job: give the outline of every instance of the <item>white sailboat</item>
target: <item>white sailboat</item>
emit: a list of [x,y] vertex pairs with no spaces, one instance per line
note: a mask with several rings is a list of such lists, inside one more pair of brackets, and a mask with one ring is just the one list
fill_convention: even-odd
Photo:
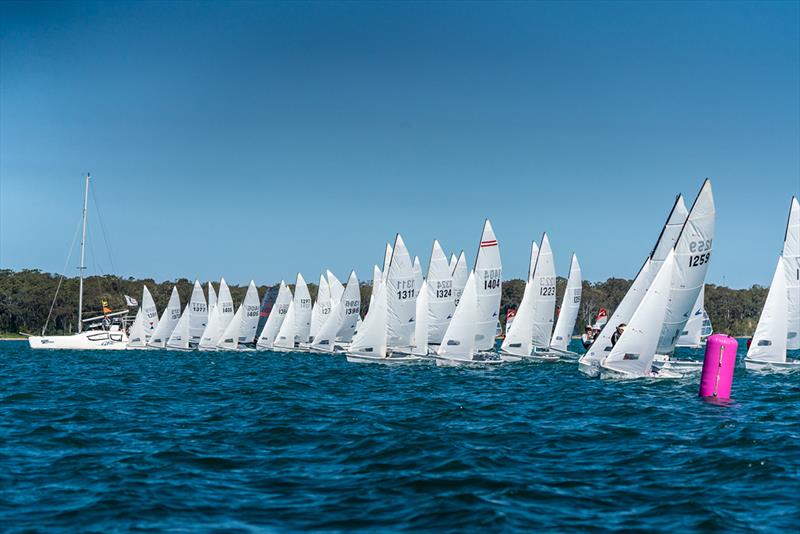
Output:
[[429,301],[431,292],[430,292],[427,284],[427,280],[423,280],[419,289],[419,296],[416,303],[416,316],[414,338],[414,345],[411,352],[413,355],[425,357],[429,354],[430,323],[430,306]]
[[688,214],[682,195],[678,195],[657,240],[656,244],[637,274],[631,286],[589,349],[579,360],[579,370],[592,377],[599,377],[599,366],[602,359],[606,357],[611,350],[611,338],[618,325],[622,323],[629,323],[630,319],[643,298],[647,289],[663,263],[668,253],[673,247],[687,218]]
[[355,271],[352,270],[340,300],[343,312],[343,318],[336,336],[336,341],[345,346],[351,342],[356,331],[356,325],[360,319],[361,297],[360,285],[357,277]]
[[800,360],[787,360],[787,340],[788,322],[787,318],[789,310],[784,258],[780,256],[764,306],[749,349],[745,358],[745,366],[748,370],[761,371],[783,371],[800,369]]
[[453,288],[453,270],[450,266],[446,256],[438,240],[434,240],[431,254],[427,271],[426,287],[427,291],[426,308],[417,307],[417,321],[420,321],[420,314],[423,310],[427,316],[427,323],[428,339],[425,345],[430,344],[436,345],[440,344],[455,310],[456,303]]
[[214,305],[210,307],[209,318],[206,327],[203,332],[198,348],[203,351],[213,351],[217,349],[217,346],[225,330],[233,318],[234,312],[234,307],[232,297],[228,286],[223,277],[220,282],[220,287],[218,295],[213,294],[213,288],[209,282],[209,302],[214,301]]
[[337,277],[329,270],[327,270],[326,274],[329,288],[330,292],[332,305],[341,300],[344,292],[345,287]]
[[210,314],[211,307],[212,309],[217,303],[218,299],[213,285],[211,281],[207,282],[208,292],[208,306],[207,308]]
[[661,331],[667,311],[671,282],[675,269],[675,253],[670,251],[659,271],[620,337],[610,352],[601,363],[601,378],[631,378],[652,377],[675,378],[681,376],[662,369],[658,374],[653,372],[652,365]]
[[478,322],[475,337],[476,350],[481,352],[494,350],[496,331],[498,323],[501,297],[502,275],[502,267],[498,242],[490,221],[486,219],[484,225],[474,268],[476,283],[478,310]]
[[387,347],[389,352],[410,353],[414,343],[413,341],[416,315],[416,303],[418,295],[417,277],[422,275],[416,273],[409,253],[401,236],[397,234],[394,245],[391,259],[385,277],[387,309]]
[[576,255],[573,253],[570,265],[570,270],[564,294],[552,338],[550,344],[551,351],[559,352],[565,355],[577,356],[577,354],[568,350],[568,347],[579,311],[581,301],[582,285],[582,280],[581,269]]
[[233,318],[226,328],[217,344],[217,350],[244,350],[251,349],[254,342],[258,324],[260,304],[259,300],[258,291],[254,281],[251,280],[243,301],[236,312]]
[[358,363],[379,363],[387,360],[387,326],[388,314],[386,293],[388,288],[383,282],[373,286],[373,292],[369,309],[346,354],[347,362]]
[[708,319],[704,307],[704,285],[699,294],[690,317],[687,322],[676,343],[676,347],[699,349],[704,345],[705,341],[703,334],[705,324]]
[[147,342],[147,346],[153,348],[165,348],[167,343],[181,316],[181,305],[176,286],[173,287],[170,298],[166,307],[163,312],[153,333],[151,339]]
[[158,316],[156,306],[151,294],[147,287],[143,286],[141,305],[133,324],[130,329],[127,349],[145,349],[158,323]]
[[678,360],[670,357],[673,353],[678,339],[683,331],[705,282],[705,278],[711,258],[715,231],[715,209],[713,195],[710,181],[706,179],[691,209],[675,245],[675,269],[671,285],[668,306],[657,350],[656,365],[670,368],[674,371],[688,371],[699,370],[702,366],[702,362],[695,360]]
[[190,299],[166,344],[166,348],[174,350],[188,350],[198,345],[207,322],[208,318],[208,313],[204,294],[199,281],[195,281]]
[[319,281],[317,297],[316,301],[312,309],[311,316],[311,322],[309,332],[310,339],[315,338],[321,327],[328,317],[331,311],[332,303],[331,293],[329,284],[325,276],[321,275]]
[[[85,251],[90,177],[88,173],[85,178],[84,197],[82,216],[82,235],[80,244],[79,288],[78,303],[78,330],[77,334],[48,336],[45,335],[50,317],[50,313],[39,336],[29,336],[28,341],[30,349],[37,349],[94,350],[124,350],[128,342],[128,337],[121,324],[111,324],[104,328],[101,324],[95,324],[97,320],[101,320],[109,316],[104,316],[83,320],[83,294],[85,270]],[[83,325],[88,322],[88,327],[85,331]],[[53,301],[57,298],[58,290]]]
[[282,279],[274,301],[268,309],[262,303],[261,314],[267,313],[267,317],[266,321],[259,335],[256,346],[261,350],[270,350],[286,317],[293,298],[291,291]]
[[[338,297],[332,295],[333,305],[329,315],[310,344],[310,349],[315,352],[326,353],[342,352],[353,337],[357,320],[359,316],[360,304],[360,290],[354,270],[348,279],[347,287],[342,286],[342,291],[334,290]],[[332,284],[332,289],[336,286]],[[329,270],[329,279],[331,274]]]
[[272,350],[285,351],[293,351],[299,347],[299,343],[307,343],[309,339],[312,306],[310,294],[306,283],[302,275],[298,273],[296,281],[294,295],[272,346]]
[[793,351],[800,349],[800,204],[796,197],[792,197],[782,253],[786,278],[788,306],[787,329],[787,350]]

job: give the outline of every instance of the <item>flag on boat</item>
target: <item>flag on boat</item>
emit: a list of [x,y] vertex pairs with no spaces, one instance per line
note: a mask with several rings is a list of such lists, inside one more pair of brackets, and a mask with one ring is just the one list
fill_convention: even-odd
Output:
[[127,295],[124,295],[125,301],[127,306],[129,307],[133,307],[138,306],[138,301],[134,298]]
[[601,327],[605,325],[608,321],[608,317],[607,310],[603,308],[601,308],[598,313],[596,318],[595,327]]

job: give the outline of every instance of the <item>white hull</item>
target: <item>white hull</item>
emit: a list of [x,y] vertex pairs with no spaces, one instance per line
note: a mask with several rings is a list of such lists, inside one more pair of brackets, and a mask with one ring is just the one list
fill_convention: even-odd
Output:
[[600,371],[600,378],[606,380],[613,380],[622,379],[626,380],[631,379],[653,378],[658,379],[678,379],[683,377],[683,375],[669,370],[665,368],[657,371],[652,371],[648,374],[643,376],[640,375],[636,375],[601,366]]
[[693,360],[682,360],[672,359],[668,356],[660,355],[656,355],[652,365],[654,369],[660,370],[664,369],[679,373],[700,372],[703,367],[703,361]]
[[800,371],[800,360],[788,360],[785,362],[771,362],[760,360],[744,358],[745,368],[750,371],[769,372],[783,372]]
[[520,361],[520,357],[515,355],[510,355],[492,352],[478,352],[472,356],[472,360],[464,360],[447,358],[437,355],[433,356],[437,366],[453,367],[454,366],[476,366],[497,365],[511,362]]
[[596,364],[579,361],[578,366],[579,371],[588,376],[592,378],[597,378],[600,374],[600,367]]
[[367,363],[390,364],[403,364],[427,362],[428,359],[419,356],[395,353],[384,356],[376,356],[347,353],[346,356],[348,362],[353,363]]
[[63,336],[32,336],[28,338],[30,349],[63,350],[125,350],[127,345],[127,337],[122,331],[116,330],[109,331],[99,330],[90,330],[78,334]]

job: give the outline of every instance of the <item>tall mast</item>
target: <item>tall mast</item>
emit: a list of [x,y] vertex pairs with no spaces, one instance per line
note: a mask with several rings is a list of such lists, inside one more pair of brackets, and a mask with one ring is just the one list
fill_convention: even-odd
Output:
[[82,237],[80,247],[80,265],[79,270],[80,274],[79,291],[78,316],[78,333],[82,332],[82,314],[83,292],[83,287],[85,266],[84,262],[85,256],[85,247],[87,218],[88,196],[90,175],[87,172],[85,183],[85,191],[82,221]]

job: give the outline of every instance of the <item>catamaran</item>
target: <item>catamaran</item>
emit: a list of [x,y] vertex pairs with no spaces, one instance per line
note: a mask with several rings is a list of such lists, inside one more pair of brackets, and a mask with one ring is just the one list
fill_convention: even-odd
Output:
[[791,203],[782,255],[780,256],[758,324],[745,359],[745,366],[748,370],[761,371],[777,371],[800,370],[800,360],[787,358],[787,351],[796,349],[797,334],[800,330],[800,316],[795,315],[800,294],[800,206],[793,196]]
[[591,377],[597,377],[600,373],[600,363],[610,352],[612,348],[611,338],[618,325],[622,323],[629,323],[634,312],[641,302],[648,288],[658,272],[668,253],[673,247],[680,233],[688,214],[682,195],[678,195],[657,240],[655,245],[643,264],[629,289],[589,349],[579,360],[579,370]]

